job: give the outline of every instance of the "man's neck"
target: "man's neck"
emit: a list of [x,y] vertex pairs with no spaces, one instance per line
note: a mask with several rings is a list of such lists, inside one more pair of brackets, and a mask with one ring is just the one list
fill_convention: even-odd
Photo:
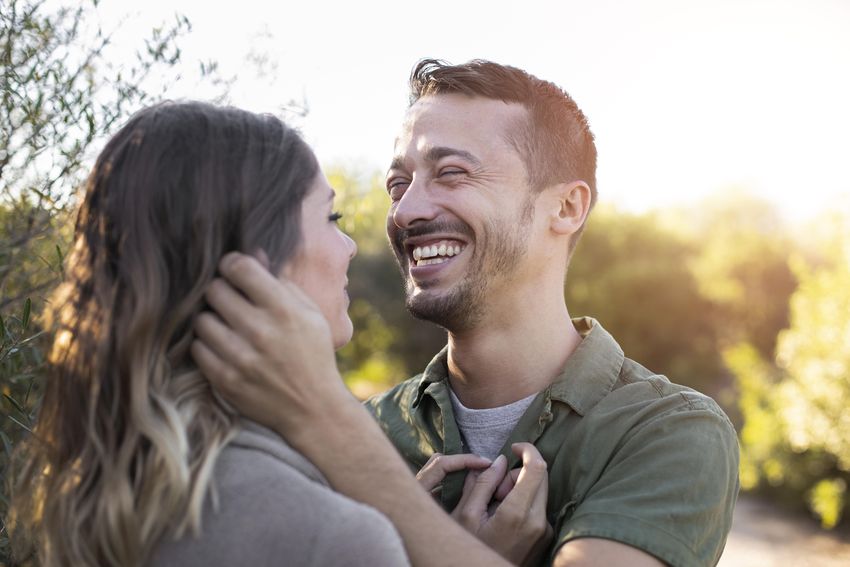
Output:
[[514,307],[505,309],[497,316],[489,317],[475,328],[459,333],[449,332],[448,367],[452,389],[466,407],[478,409],[503,406],[543,390],[559,376],[567,359],[581,342],[581,337],[572,324],[567,308],[562,300],[546,304],[538,299],[535,303],[517,301]]

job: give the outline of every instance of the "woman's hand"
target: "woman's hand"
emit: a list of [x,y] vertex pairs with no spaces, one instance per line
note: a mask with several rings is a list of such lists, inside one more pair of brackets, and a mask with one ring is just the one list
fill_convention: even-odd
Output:
[[491,460],[472,454],[444,455],[440,453],[434,453],[416,475],[417,480],[422,488],[438,498],[442,487],[442,482],[448,473],[464,470],[482,470],[487,468],[492,464]]
[[548,491],[547,463],[531,443],[516,443],[511,449],[522,461],[523,467],[507,471],[506,457],[500,456],[492,463],[487,459],[470,454],[446,455],[435,453],[417,474],[417,480],[425,490],[436,496],[447,473],[468,469],[462,497],[451,515],[457,522],[509,561],[521,565],[537,565],[553,536],[553,531],[546,518],[546,503]]
[[515,443],[512,447],[513,454],[521,458],[522,468],[506,471],[507,463],[505,457],[500,455],[489,468],[480,472],[472,471],[467,475],[462,496],[452,515],[459,523],[510,562],[520,565],[535,565],[539,563],[553,536],[553,531],[546,518],[546,507],[548,492],[548,479],[546,462],[531,443]]
[[195,321],[196,340],[192,344],[191,352],[200,369],[223,397],[245,415],[276,430],[287,438],[297,434],[303,419],[334,405],[332,399],[351,398],[337,370],[330,330],[324,316],[297,285],[274,277],[256,258],[238,253],[230,253],[223,257],[219,266],[220,277],[211,283],[205,297],[214,311],[201,313]]

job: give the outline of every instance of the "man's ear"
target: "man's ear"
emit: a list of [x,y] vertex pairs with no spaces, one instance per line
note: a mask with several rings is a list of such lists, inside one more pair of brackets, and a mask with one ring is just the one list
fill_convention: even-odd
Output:
[[550,218],[550,227],[555,233],[563,235],[571,235],[577,232],[583,224],[589,212],[591,200],[591,190],[585,182],[580,180],[569,183],[564,183],[556,185],[551,188],[554,197]]

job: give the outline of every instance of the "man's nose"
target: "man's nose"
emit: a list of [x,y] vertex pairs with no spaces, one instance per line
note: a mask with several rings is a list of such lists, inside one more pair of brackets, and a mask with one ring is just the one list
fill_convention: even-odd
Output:
[[431,221],[437,217],[439,208],[436,203],[428,185],[423,181],[414,179],[396,204],[392,212],[393,223],[399,228],[407,229],[419,222]]

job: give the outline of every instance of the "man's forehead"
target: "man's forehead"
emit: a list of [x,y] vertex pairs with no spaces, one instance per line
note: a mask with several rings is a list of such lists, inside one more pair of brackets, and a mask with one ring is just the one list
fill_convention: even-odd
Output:
[[422,97],[409,107],[404,118],[403,127],[409,127],[424,120],[445,117],[454,120],[474,120],[482,115],[487,115],[491,117],[491,122],[495,122],[527,117],[527,110],[522,104],[515,102],[510,102],[478,96],[473,96],[460,93],[445,93],[429,95]]
[[522,126],[528,118],[527,109],[518,103],[507,103],[497,100],[454,93],[425,96],[414,103],[405,114],[400,131],[394,142],[394,163],[411,151],[424,155],[433,153],[433,148],[445,147],[468,151],[484,142],[488,144],[507,140],[517,128]]

